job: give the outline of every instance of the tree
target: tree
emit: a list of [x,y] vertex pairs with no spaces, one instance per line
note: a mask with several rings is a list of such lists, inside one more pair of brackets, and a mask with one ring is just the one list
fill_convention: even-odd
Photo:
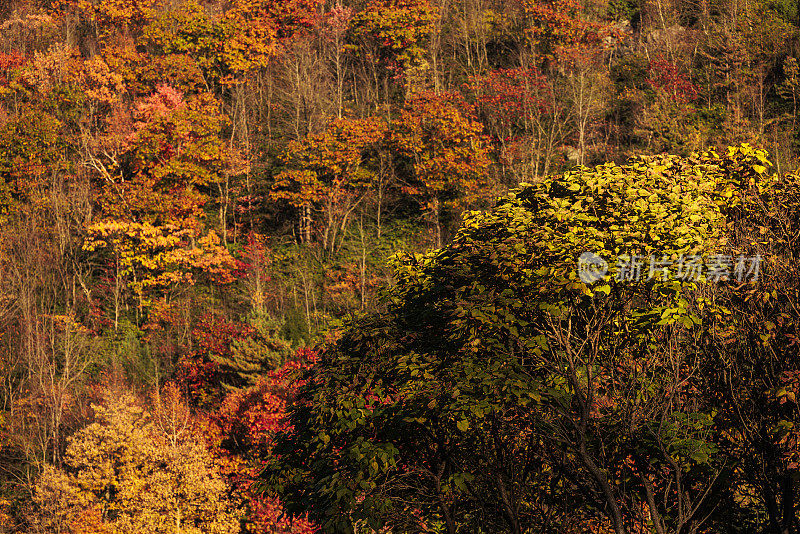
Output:
[[104,264],[109,278],[112,282],[111,293],[114,305],[114,324],[117,329],[122,308],[126,306],[126,291],[131,290],[137,298],[140,309],[150,304],[152,298],[164,295],[182,286],[191,286],[199,281],[227,284],[234,280],[235,261],[226,248],[222,246],[218,236],[212,231],[204,236],[198,236],[194,229],[184,229],[171,224],[161,226],[110,220],[93,224],[89,227],[83,249],[91,253]]
[[256,484],[262,464],[262,458],[272,450],[276,435],[287,428],[287,408],[294,398],[299,387],[303,384],[302,373],[316,362],[318,354],[308,349],[300,349],[285,364],[261,377],[255,385],[232,393],[226,397],[217,410],[215,420],[220,430],[221,438],[219,447],[221,456],[230,460],[230,475],[233,487],[244,495],[248,504],[249,520],[259,532],[275,533],[310,534],[317,529],[304,517],[294,519],[286,515],[278,498],[258,495]]
[[175,389],[167,389],[164,395],[168,402],[157,402],[155,424],[128,392],[106,401],[105,406],[94,406],[97,421],[73,435],[67,449],[64,470],[50,469],[45,471],[38,483],[34,500],[35,508],[32,525],[36,532],[63,531],[66,526],[90,515],[108,531],[149,532],[233,533],[238,531],[237,509],[227,496],[227,488],[203,443],[190,431],[191,423]]
[[108,185],[101,189],[99,201],[106,216],[154,224],[177,223],[190,226],[203,215],[202,208],[207,201],[209,192],[223,182],[225,173],[240,172],[233,166],[237,158],[221,138],[228,120],[218,111],[218,104],[212,96],[206,93],[191,97],[186,101],[180,92],[166,85],[161,85],[154,94],[138,104],[133,117],[133,130],[127,140],[124,153],[117,158],[105,151],[101,157],[91,156],[88,163]]
[[469,108],[455,95],[436,95],[429,93],[418,93],[409,99],[391,129],[391,146],[408,162],[409,170],[403,189],[420,204],[434,230],[434,242],[437,247],[443,244],[442,215],[446,208],[464,206],[475,200],[479,193],[486,188],[486,171],[490,164],[488,143],[482,134],[484,128],[472,115]]
[[686,145],[691,149],[696,149],[703,143],[703,139],[698,137],[691,104],[697,97],[697,89],[676,64],[655,57],[649,64],[647,84],[652,92],[651,103],[640,115],[639,124],[649,134],[648,145],[657,150],[666,150],[678,151]]
[[[736,205],[741,182],[764,168],[750,147],[741,147],[720,157],[713,153],[633,159],[625,164],[580,168],[513,191],[488,213],[470,212],[450,245],[426,255],[408,257],[399,264],[386,311],[353,322],[310,372],[291,413],[292,428],[279,439],[265,482],[281,495],[290,513],[305,512],[331,532],[353,532],[362,527],[415,531],[414,509],[428,522],[442,522],[449,533],[474,531],[478,526],[519,534],[543,523],[554,532],[566,529],[577,508],[584,530],[620,532],[710,532],[727,524],[725,503],[733,502],[732,467],[721,453],[716,398],[700,394],[712,384],[709,363],[700,359],[697,345],[723,310],[708,298],[704,278],[692,278],[658,265],[639,279],[625,270],[634,256],[663,260],[710,253],[725,243],[725,208]],[[575,259],[590,250],[617,266],[589,286],[576,274]]]
[[235,323],[210,313],[205,313],[199,317],[190,334],[191,350],[185,350],[178,362],[178,378],[188,390],[192,401],[198,406],[209,408],[220,402],[227,392],[250,388],[260,381],[266,373],[280,367],[291,352],[289,343],[278,336],[279,325],[265,316],[256,317],[249,323]]
[[538,53],[542,61],[549,62],[558,61],[559,49],[568,48],[590,48],[598,46],[602,38],[603,26],[598,23],[588,20],[585,11],[579,3],[572,0],[527,0],[524,5],[525,15],[530,20],[530,25],[527,29],[528,40]]
[[713,363],[711,391],[720,398],[720,409],[717,421],[720,431],[722,448],[736,466],[735,475],[739,521],[749,529],[784,534],[799,532],[797,521],[799,449],[798,432],[798,370],[796,357],[800,316],[796,296],[800,281],[796,264],[797,253],[798,176],[794,173],[775,175],[767,171],[771,165],[765,152],[748,149],[749,154],[757,166],[743,170],[744,177],[738,189],[738,201],[729,212],[728,240],[737,253],[760,256],[757,283],[744,286],[733,284],[720,287],[716,298],[725,303],[728,313],[719,320],[704,346],[704,352]]
[[300,211],[300,231],[303,241],[310,243],[313,224],[314,210],[322,213],[320,242],[330,256],[339,248],[340,235],[345,229],[353,211],[361,201],[365,192],[373,181],[374,173],[362,164],[376,151],[386,132],[386,126],[380,119],[372,117],[363,119],[333,119],[319,134],[310,134],[304,139],[290,143],[283,159],[289,168],[277,175],[273,187],[272,198],[286,200]]
[[171,9],[166,9],[144,29],[144,40],[156,54],[171,55],[186,54],[193,58],[204,73],[207,86],[216,87],[238,83],[251,71],[266,67],[285,43],[312,26],[316,13],[318,0],[292,0],[288,2],[279,2],[272,0],[239,0],[230,3],[215,16],[195,0],[184,0]]
[[572,121],[577,137],[577,164],[582,165],[587,163],[587,150],[591,126],[603,111],[603,90],[608,78],[602,66],[608,44],[614,40],[612,28],[608,25],[589,20],[585,9],[578,3],[570,0],[525,1],[525,12],[530,21],[527,37],[531,45],[538,53],[543,68],[550,69],[555,78],[563,76],[566,96],[571,108]]
[[[350,39],[354,44],[357,52],[363,56],[367,62],[379,65],[383,70],[382,76],[383,88],[376,87],[376,91],[383,89],[385,103],[388,103],[388,83],[389,77],[409,76],[414,69],[423,69],[428,65],[425,56],[425,45],[434,29],[434,24],[438,17],[437,9],[426,0],[373,0],[361,11],[355,14],[350,24]],[[413,87],[409,83],[408,90]]]
[[93,31],[96,38],[107,39],[120,30],[133,33],[142,28],[142,27],[154,13],[155,4],[154,0],[114,0],[100,3],[89,0],[56,0],[51,7],[55,13],[61,14],[66,13],[73,13]]
[[39,111],[34,108],[24,108],[16,119],[7,121],[0,129],[0,190],[0,217],[7,215],[15,199],[28,202],[40,203],[45,195],[47,174],[57,169],[64,164],[65,156],[64,140],[59,135],[62,123],[50,114]]
[[492,137],[498,160],[504,175],[508,172],[514,177],[513,184],[536,179],[549,174],[558,148],[564,141],[568,133],[568,110],[557,96],[557,90],[552,82],[541,72],[533,68],[497,69],[480,76],[470,77],[469,92],[474,95],[479,116],[487,131]]

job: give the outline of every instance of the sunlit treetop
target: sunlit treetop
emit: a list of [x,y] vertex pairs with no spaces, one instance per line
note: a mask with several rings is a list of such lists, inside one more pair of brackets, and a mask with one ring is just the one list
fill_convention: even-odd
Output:
[[100,38],[105,38],[121,31],[135,31],[141,28],[153,15],[157,7],[158,0],[55,0],[50,7],[55,14],[70,13],[76,15],[93,29]]
[[288,169],[279,174],[273,187],[272,198],[287,200],[296,207],[312,204],[326,198],[332,203],[355,189],[367,187],[371,174],[360,166],[369,149],[374,149],[386,134],[387,126],[377,118],[356,119],[344,118],[331,120],[325,129],[290,143],[283,157]]
[[426,0],[373,0],[360,12],[355,15],[351,23],[351,39],[359,53],[368,54],[372,60],[380,63],[386,68],[398,74],[403,70],[422,65],[425,61],[425,45],[434,29],[434,24],[438,16],[438,10]]
[[483,173],[490,164],[487,140],[483,134],[483,125],[472,115],[472,108],[457,94],[437,95],[426,91],[411,96],[392,127],[391,142],[397,153],[413,162],[414,180],[405,185],[406,193],[426,199],[427,203],[449,190],[458,190],[461,194],[456,201],[467,200],[485,183]]
[[573,0],[525,0],[525,12],[530,22],[530,27],[526,30],[528,39],[539,51],[545,59],[552,60],[559,58],[568,62],[573,59],[571,55],[585,53],[590,49],[602,49],[605,44],[604,39],[617,33],[610,25],[589,19],[580,4]]
[[197,0],[185,0],[175,6],[161,12],[144,28],[144,42],[157,54],[186,54],[195,60],[209,82],[231,83],[237,81],[240,75],[251,70],[265,67],[289,39],[311,27],[315,21],[318,2],[314,0],[294,0],[287,2],[268,0],[242,0],[231,3],[228,9],[222,10],[207,9]]

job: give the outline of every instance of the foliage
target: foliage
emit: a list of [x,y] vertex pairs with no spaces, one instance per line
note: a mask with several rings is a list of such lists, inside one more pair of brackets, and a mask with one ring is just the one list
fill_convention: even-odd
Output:
[[83,248],[90,252],[105,252],[110,275],[115,277],[116,291],[122,291],[127,285],[141,300],[144,294],[168,290],[182,284],[191,285],[201,280],[224,284],[233,281],[234,260],[225,248],[220,245],[219,239],[213,231],[195,241],[195,246],[190,246],[196,235],[192,229],[181,229],[173,225],[155,226],[147,224],[118,222],[112,220],[94,224],[87,229],[88,236]]
[[72,12],[94,29],[100,37],[108,38],[121,27],[125,27],[129,30],[140,28],[152,15],[155,5],[154,0],[134,0],[133,2],[124,0],[115,0],[99,3],[88,0],[58,0],[53,3],[53,7],[56,12]]
[[579,3],[571,0],[529,0],[524,3],[526,16],[531,20],[531,24],[527,31],[528,37],[534,46],[540,50],[546,59],[553,60],[559,48],[566,47],[575,47],[586,48],[597,45],[603,37],[603,27],[599,24],[586,19]]
[[296,389],[304,384],[299,375],[315,363],[318,355],[307,349],[301,349],[281,367],[265,375],[252,387],[231,393],[222,402],[217,413],[217,423],[220,427],[222,438],[220,445],[222,456],[239,459],[233,464],[230,474],[235,488],[246,496],[245,500],[249,505],[249,529],[261,532],[290,532],[294,534],[308,534],[317,530],[304,518],[292,519],[286,515],[278,499],[257,495],[253,486],[258,474],[261,457],[271,452],[276,435],[287,428],[286,412],[296,393]]
[[798,323],[791,294],[796,291],[798,280],[794,259],[797,245],[794,236],[798,205],[796,174],[752,176],[741,190],[742,203],[730,214],[729,234],[733,248],[746,254],[760,254],[763,259],[759,267],[758,283],[745,288],[723,287],[717,298],[724,299],[729,315],[707,340],[705,351],[712,363],[713,394],[719,396],[721,407],[716,423],[722,436],[721,446],[736,467],[735,478],[738,489],[737,508],[742,519],[751,529],[765,520],[758,517],[758,510],[762,510],[770,524],[782,528],[791,521],[794,514],[790,509],[795,499],[795,483],[797,468],[797,371],[795,358],[791,356],[796,351]]
[[[655,532],[796,533],[798,493],[796,247],[798,138],[798,8],[788,0],[665,2],[542,0],[433,1],[427,0],[14,0],[0,6],[0,531],[120,532],[102,500],[74,487],[75,470],[64,460],[69,440],[92,424],[92,408],[111,392],[134,389],[150,401],[152,431],[141,434],[158,450],[171,411],[203,439],[246,512],[241,531],[309,530],[310,524],[290,521],[280,498],[259,496],[250,485],[263,460],[274,461],[274,431],[290,431],[281,416],[295,400],[293,377],[276,375],[299,345],[328,350],[303,390],[323,404],[295,406],[297,447],[275,460],[292,468],[273,476],[288,492],[287,508],[359,532],[384,523],[397,532]],[[656,279],[694,253],[761,255],[760,278],[751,283]],[[585,287],[573,275],[576,254],[598,252],[609,262],[608,278]],[[631,255],[657,252],[650,281],[632,284]],[[37,504],[43,522],[28,514],[39,480],[64,497]],[[340,423],[327,444],[312,430]],[[96,499],[85,506],[61,506],[69,499]],[[178,390],[198,413],[179,408]],[[544,344],[519,348],[519,338]]]
[[0,213],[9,207],[13,199],[38,201],[39,197],[36,185],[37,178],[56,168],[63,162],[64,148],[59,139],[58,134],[61,124],[57,119],[50,115],[33,109],[25,109],[16,120],[9,121],[0,128],[0,189]]
[[107,531],[190,532],[234,533],[238,530],[237,511],[227,497],[227,490],[207,451],[189,430],[188,412],[180,411],[179,399],[166,408],[174,411],[161,415],[157,407],[155,422],[137,405],[128,393],[107,402],[105,406],[94,406],[97,421],[72,436],[66,453],[64,470],[47,468],[38,483],[34,500],[36,506],[35,527],[44,531],[72,524],[85,526],[87,518],[99,525],[97,532]]
[[198,318],[191,332],[192,349],[183,354],[178,363],[180,380],[187,387],[193,402],[200,406],[209,407],[220,401],[227,391],[252,387],[269,371],[281,366],[290,352],[290,344],[279,336],[280,326],[266,317],[256,318],[252,324],[232,323],[220,317],[207,313]]
[[419,67],[425,63],[424,45],[433,29],[438,14],[437,9],[426,0],[373,0],[360,12],[355,14],[351,23],[351,39],[359,49],[370,54],[368,59],[380,64],[391,72],[398,75],[411,68]]
[[[404,531],[415,530],[410,513],[415,506],[426,521],[442,521],[449,532],[473,530],[481,526],[521,533],[534,526],[554,503],[580,503],[587,520],[609,525],[617,532],[633,532],[652,520],[675,532],[702,521],[692,509],[712,513],[725,488],[716,481],[728,475],[713,431],[714,402],[694,396],[706,386],[693,345],[701,334],[704,314],[720,313],[714,305],[690,292],[699,289],[695,281],[664,280],[657,274],[637,282],[608,275],[591,289],[577,278],[573,261],[584,251],[596,251],[612,264],[628,255],[707,253],[724,244],[725,208],[737,205],[737,188],[762,171],[764,154],[742,146],[721,157],[709,152],[686,158],[666,156],[576,170],[512,192],[489,213],[471,212],[450,245],[424,256],[409,256],[399,264],[387,312],[355,321],[310,374],[291,415],[294,428],[282,436],[266,480],[285,498],[289,511],[306,510],[329,531],[352,532],[360,525]],[[677,348],[666,355],[659,349],[665,345]],[[678,501],[691,507],[681,513]]]
[[557,99],[555,88],[549,84],[545,75],[537,69],[530,68],[495,69],[481,76],[471,76],[468,88],[476,102],[476,111],[487,132],[491,135],[498,162],[505,169],[507,165],[511,168],[517,183],[526,179],[534,179],[541,175],[547,175],[554,156],[554,146],[561,136],[558,125],[565,113],[565,105]]
[[474,119],[466,105],[459,106],[459,98],[455,95],[440,96],[428,93],[419,93],[409,100],[397,120],[392,126],[391,139],[392,146],[402,157],[407,158],[413,171],[411,178],[403,187],[403,191],[417,200],[436,226],[436,244],[442,244],[442,237],[440,216],[443,208],[468,204],[484,186],[485,171],[490,162],[482,125]]
[[251,70],[266,67],[271,59],[276,55],[283,41],[292,37],[294,33],[301,32],[312,24],[317,4],[316,0],[295,0],[288,2],[277,2],[273,0],[240,0],[231,3],[221,16],[213,17],[197,0],[183,0],[175,8],[164,11],[144,29],[144,40],[156,51],[167,56],[185,54],[193,58],[204,73],[207,81],[229,83],[236,81],[244,74]]
[[337,236],[360,201],[365,189],[371,185],[374,175],[361,164],[377,149],[386,132],[386,128],[382,121],[376,118],[360,119],[333,119],[320,134],[310,134],[304,139],[290,143],[284,158],[289,168],[276,176],[271,198],[285,200],[293,206],[304,210],[304,231],[310,234],[311,208],[322,213],[322,234],[320,239],[325,249],[332,253],[338,247]]
[[129,139],[128,155],[133,176],[127,180],[121,179],[101,201],[108,215],[157,222],[201,216],[207,189],[223,180],[223,173],[240,171],[233,168],[237,156],[228,150],[221,138],[227,119],[217,111],[218,104],[210,94],[200,94],[185,101],[182,94],[167,85],[158,86],[157,92],[138,105],[134,115],[133,132]]

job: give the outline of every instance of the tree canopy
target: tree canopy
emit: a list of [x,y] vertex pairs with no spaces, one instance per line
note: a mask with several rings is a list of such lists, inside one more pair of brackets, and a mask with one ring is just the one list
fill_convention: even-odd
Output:
[[[798,372],[797,169],[800,164],[800,20],[796,3],[783,0],[591,0],[0,0],[0,531],[66,534],[165,530],[181,514],[180,528],[245,534],[326,531],[459,532],[800,533],[797,418]],[[191,431],[175,441],[161,431],[165,398]],[[180,491],[152,473],[159,470],[209,491]],[[90,482],[101,467],[134,474]],[[136,490],[152,486],[153,499],[137,498]]]
[[[730,434],[718,424],[731,415],[719,372],[725,339],[744,317],[728,308],[730,300],[748,292],[773,291],[774,278],[736,284],[733,268],[719,280],[711,269],[716,256],[756,255],[757,247],[735,241],[741,213],[756,213],[754,202],[771,211],[784,205],[780,194],[797,181],[795,176],[772,176],[766,153],[742,144],[721,155],[710,152],[685,157],[661,156],[574,170],[512,191],[487,212],[470,212],[450,244],[430,254],[399,256],[386,311],[354,321],[312,370],[292,412],[293,430],[282,437],[265,481],[283,495],[290,511],[307,510],[328,531],[353,532],[364,526],[412,532],[440,522],[448,532],[473,532],[480,528],[513,532],[562,532],[581,524],[612,532],[728,532],[737,513],[755,520],[753,505],[743,502],[733,481],[741,474],[727,447]],[[590,250],[608,261],[609,272],[591,285],[582,282],[576,268],[576,257]],[[696,276],[682,276],[677,259],[702,256],[704,270]],[[634,256],[656,260],[642,265],[640,278],[627,277],[619,268]],[[727,423],[746,432],[744,421]],[[741,358],[733,349],[725,358]]]

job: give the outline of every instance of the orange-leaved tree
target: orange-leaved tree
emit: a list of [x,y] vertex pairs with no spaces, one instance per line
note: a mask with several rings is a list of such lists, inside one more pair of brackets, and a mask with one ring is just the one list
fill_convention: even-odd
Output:
[[220,183],[226,172],[238,172],[231,167],[238,158],[221,138],[229,120],[220,112],[220,105],[212,95],[205,93],[185,99],[180,92],[163,84],[153,95],[138,105],[134,114],[134,132],[130,139],[130,154],[133,178],[119,185],[126,194],[120,199],[137,215],[153,221],[200,216],[211,188]]
[[144,41],[154,56],[184,54],[193,58],[204,73],[206,83],[221,88],[228,84],[241,82],[247,73],[265,67],[279,52],[285,43],[314,24],[319,0],[236,0],[223,4],[217,12],[209,10],[196,0],[183,0],[160,12],[144,30]]
[[371,0],[363,10],[355,15],[351,23],[351,40],[355,42],[357,51],[365,55],[372,61],[381,65],[391,73],[397,75],[410,68],[422,66],[425,61],[425,45],[434,29],[434,24],[439,14],[437,9],[427,0]]
[[96,197],[103,218],[88,225],[85,250],[92,252],[107,266],[108,278],[112,281],[116,326],[127,288],[138,296],[140,309],[154,295],[164,296],[179,285],[192,285],[199,280],[218,283],[230,283],[235,262],[215,232],[203,230],[204,209],[217,185],[218,190],[226,173],[239,172],[234,166],[236,155],[221,138],[228,120],[219,112],[217,101],[206,92],[186,99],[179,91],[162,84],[157,92],[138,104],[129,124],[129,135],[111,128],[85,151],[86,163],[100,179]]
[[352,213],[375,177],[375,173],[362,164],[372,156],[385,136],[388,127],[378,118],[371,117],[362,119],[344,118],[331,120],[324,130],[290,143],[283,158],[288,168],[276,176],[271,197],[285,200],[301,211],[301,234],[306,242],[310,242],[315,212],[321,215],[321,233],[320,240],[325,250],[330,254],[335,252],[339,244],[338,236],[345,229]]
[[420,204],[433,226],[436,246],[441,246],[443,240],[442,231],[442,208],[463,206],[476,198],[481,191],[487,187],[486,173],[490,164],[489,143],[483,132],[483,126],[474,116],[470,107],[459,96],[451,94],[437,95],[430,93],[419,93],[409,99],[397,120],[392,124],[391,145],[410,167],[403,189]]
[[136,33],[153,16],[156,5],[156,0],[105,0],[101,2],[93,0],[57,0],[51,3],[51,13],[56,16],[75,16],[89,30],[94,32],[95,36],[101,39],[111,38],[121,31],[127,33]]

